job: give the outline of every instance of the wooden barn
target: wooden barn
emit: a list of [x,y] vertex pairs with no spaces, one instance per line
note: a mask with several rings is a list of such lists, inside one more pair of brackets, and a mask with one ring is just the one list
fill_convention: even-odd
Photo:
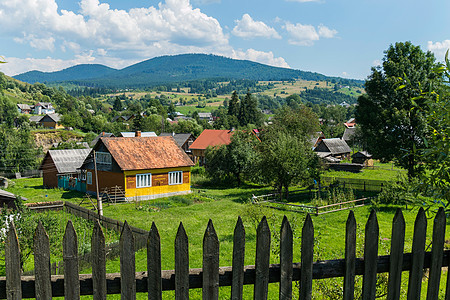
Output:
[[95,195],[97,190],[95,174],[94,152],[97,169],[98,193],[118,187],[124,194],[126,200],[144,200],[175,195],[190,193],[190,168],[193,164],[192,160],[178,146],[172,137],[132,137],[128,138],[118,137],[105,138],[101,137],[81,167],[81,171],[86,182],[87,192]]
[[76,190],[76,185],[80,183],[80,172],[76,169],[80,168],[91,150],[90,148],[88,149],[75,149],[53,150],[48,151],[43,160],[39,169],[43,171],[43,185],[47,188],[67,188],[72,187]]
[[359,151],[352,155],[352,163],[361,164],[362,164],[366,167],[372,167],[374,166],[374,162],[372,158],[372,155],[370,154],[366,151]]
[[320,141],[320,142],[314,150],[315,152],[322,153],[319,155],[326,156],[324,155],[329,156],[340,159],[349,159],[350,157],[351,150],[347,143],[343,140],[338,138],[331,138],[329,139],[324,139]]

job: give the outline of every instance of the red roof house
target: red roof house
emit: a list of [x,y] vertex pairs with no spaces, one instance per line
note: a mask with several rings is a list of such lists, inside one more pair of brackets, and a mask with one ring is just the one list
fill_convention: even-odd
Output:
[[227,145],[231,143],[231,137],[235,131],[229,130],[215,130],[205,129],[200,135],[191,145],[189,148],[190,150],[191,148],[195,163],[199,162],[200,165],[204,165],[205,161],[205,151],[207,147],[211,146],[211,147],[223,145]]

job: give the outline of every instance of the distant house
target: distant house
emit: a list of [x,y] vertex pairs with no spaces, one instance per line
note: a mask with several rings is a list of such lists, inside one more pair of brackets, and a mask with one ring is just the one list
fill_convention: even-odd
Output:
[[30,114],[32,111],[32,107],[30,105],[26,104],[17,104],[18,112],[22,114]]
[[86,149],[77,149],[55,150],[49,150],[46,154],[39,169],[43,171],[43,186],[49,188],[63,188],[76,189],[84,192],[86,189],[81,187],[81,181],[80,172],[76,170],[80,168],[83,163],[90,152],[91,148]]
[[195,140],[195,137],[190,133],[161,133],[160,136],[172,136],[180,148],[193,160],[192,150],[189,148]]
[[38,125],[40,121],[43,117],[44,116],[33,116],[33,115],[29,117],[29,120],[30,124],[34,125]]
[[355,137],[356,129],[356,127],[346,127],[343,134],[342,139],[346,141],[347,143],[352,145],[354,141]]
[[155,137],[158,135],[154,132],[145,132],[138,131],[134,132],[122,132],[120,133],[121,137]]
[[113,137],[109,138],[101,137],[80,169],[85,179],[88,194],[96,194],[96,185],[94,165],[94,150],[96,156],[98,188],[100,193],[107,188],[119,187],[124,193],[125,199],[131,200],[133,199],[144,200],[181,194],[190,193],[190,168],[193,164],[191,160],[178,146],[172,137],[135,137],[131,138]]
[[197,163],[197,162],[201,165],[205,165],[205,151],[207,147],[211,146],[211,147],[223,145],[227,145],[231,143],[231,137],[235,131],[229,130],[217,130],[205,129],[200,135],[192,144],[189,148],[192,150],[192,154],[194,158],[194,162]]
[[318,152],[319,157],[326,157],[330,156],[334,158],[341,159],[346,159],[350,158],[351,149],[350,148],[344,140],[337,138],[332,138],[328,139],[323,139],[317,146],[313,151]]
[[90,144],[90,147],[93,147],[101,137],[114,137],[116,136],[112,133],[103,132],[101,133],[96,137],[94,139]]
[[198,115],[199,119],[202,120],[211,121],[213,120],[212,115],[210,112],[199,112]]
[[38,123],[44,127],[45,128],[57,129],[65,127],[60,124],[61,117],[59,114],[55,113],[52,114],[47,114],[40,119]]
[[346,122],[343,124],[347,127],[345,128],[352,128],[356,126],[356,122],[355,118],[352,118],[350,119]]
[[352,155],[352,163],[358,164],[362,164],[366,167],[372,167],[374,166],[374,162],[372,158],[372,157],[373,156],[366,151],[359,151]]
[[325,134],[324,136],[323,132],[315,132],[312,136],[311,134],[310,143],[313,150],[324,138],[325,140]]
[[55,110],[51,102],[38,102],[34,107],[34,113],[39,115],[42,114],[54,114],[55,112]]
[[113,117],[112,122],[121,122],[123,123],[130,122],[136,117],[133,115],[129,116],[117,116]]

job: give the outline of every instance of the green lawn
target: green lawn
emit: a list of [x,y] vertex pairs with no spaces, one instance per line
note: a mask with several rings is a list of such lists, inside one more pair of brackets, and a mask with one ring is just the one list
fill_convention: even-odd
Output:
[[[186,197],[187,201],[178,201],[176,205],[164,205],[155,203],[163,203],[171,200],[155,200],[146,202],[117,204],[103,207],[105,216],[128,222],[134,226],[149,230],[153,221],[158,228],[161,237],[162,259],[162,269],[174,269],[174,241],[178,226],[181,221],[189,237],[189,259],[191,268],[202,268],[202,245],[203,237],[209,218],[213,221],[220,243],[220,266],[231,266],[233,232],[238,216],[242,217],[246,231],[246,253],[245,264],[251,265],[255,263],[256,221],[266,214],[272,232],[279,232],[283,214],[288,217],[294,232],[294,261],[300,262],[301,230],[304,214],[274,210],[245,203],[253,194],[260,195],[272,192],[270,187],[247,186],[239,187],[214,187],[204,183],[194,185],[192,194]],[[320,216],[312,216],[315,229],[315,251],[316,259],[332,259],[344,257],[345,227],[348,211],[343,211]],[[59,197],[74,200],[78,198],[71,192],[57,190],[42,190],[42,179],[18,179],[15,187],[7,190],[21,192],[23,196],[32,198],[36,201],[40,199],[55,200]],[[377,214],[380,230],[380,255],[388,254],[392,227],[392,222],[397,206],[380,207]],[[355,215],[358,225],[358,252],[361,257],[365,223],[371,210],[370,206],[355,209]],[[406,225],[405,251],[410,253],[416,210],[404,210]],[[136,253],[136,271],[146,271],[146,250],[141,250]],[[274,234],[272,241],[271,263],[280,263],[276,250],[278,242]],[[120,272],[119,259],[107,262],[107,272]],[[269,299],[278,298],[278,284],[271,284]],[[220,299],[228,299],[230,289],[223,287],[221,291]],[[201,290],[191,290],[192,299],[201,299]],[[253,285],[245,288],[246,298],[252,298]],[[432,220],[428,224],[428,238],[432,236]],[[173,298],[173,292],[164,292],[164,298],[169,299]],[[323,299],[323,295],[316,291],[316,299]],[[407,286],[407,274],[404,272],[403,280]],[[153,205],[160,209],[142,209]],[[446,240],[450,240],[450,233],[447,229]],[[138,295],[139,299],[145,299],[147,295]],[[89,268],[81,271],[89,274]],[[315,281],[314,286],[318,288],[319,282]],[[446,280],[445,272],[441,282]],[[111,299],[116,299],[120,296],[111,296]]]
[[342,171],[336,171],[330,170],[331,171],[326,171],[321,175],[325,177],[348,178],[374,180],[392,181],[398,179],[399,176],[406,176],[407,172],[403,169],[397,167],[393,167],[392,164],[384,164],[376,162],[375,164],[375,168],[364,168],[360,173],[354,173]]

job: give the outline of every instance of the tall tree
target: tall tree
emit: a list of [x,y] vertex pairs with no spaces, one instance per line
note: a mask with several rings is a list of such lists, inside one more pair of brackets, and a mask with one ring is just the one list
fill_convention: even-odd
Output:
[[256,98],[252,96],[250,92],[247,92],[246,96],[244,98],[239,107],[239,114],[238,118],[241,126],[245,126],[249,124],[260,125],[262,119],[262,115],[258,107],[257,99]]
[[122,102],[121,102],[120,98],[116,96],[114,101],[113,108],[115,111],[119,112],[123,110]]
[[228,106],[228,115],[237,117],[239,114],[239,98],[236,91],[235,90],[232,94],[232,96]]
[[[413,105],[412,99],[420,95],[420,86],[427,86],[439,77],[432,71],[437,65],[431,52],[423,52],[419,46],[415,46],[409,42],[392,44],[386,51],[381,67],[374,68],[365,83],[365,87],[367,94],[359,97],[356,113],[357,122],[361,127],[362,138],[367,150],[377,157],[384,160],[393,160],[397,165],[407,168],[409,178],[413,177],[418,173],[421,166],[419,156],[416,150],[423,146],[423,137],[425,136],[427,127],[425,118],[412,109]],[[400,89],[399,78],[403,78],[408,81],[408,86]],[[416,104],[420,107],[424,108],[424,99],[418,99]]]

